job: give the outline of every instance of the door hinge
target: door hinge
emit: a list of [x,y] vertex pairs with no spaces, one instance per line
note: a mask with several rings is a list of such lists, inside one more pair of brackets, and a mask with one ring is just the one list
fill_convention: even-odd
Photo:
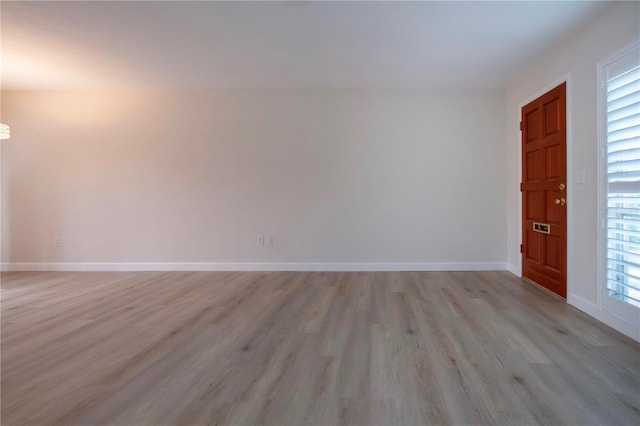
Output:
[[521,181],[520,186],[520,192],[524,191],[523,190],[523,184]]
[[521,244],[520,247],[520,253],[523,253],[523,244]]
[[521,121],[519,125],[521,132],[523,129],[523,122]]

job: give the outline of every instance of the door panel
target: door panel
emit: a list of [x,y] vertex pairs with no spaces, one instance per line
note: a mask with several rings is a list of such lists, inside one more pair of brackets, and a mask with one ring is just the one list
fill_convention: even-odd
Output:
[[559,260],[560,248],[560,238],[551,235],[546,237],[546,264],[549,268],[553,269],[558,272],[560,272],[560,264]]
[[539,192],[529,192],[526,194],[527,200],[527,206],[528,218],[535,221],[540,222],[544,222],[544,203],[542,198],[543,194]]
[[560,105],[559,99],[555,98],[544,104],[544,120],[545,136],[551,135],[561,130]]
[[523,252],[522,256],[523,276],[566,298],[566,229],[567,225],[566,200],[566,83],[559,86],[522,108],[522,154]]
[[527,261],[536,262],[536,263],[540,262],[540,254],[542,250],[542,238],[540,234],[535,232],[531,230],[526,230],[528,244],[527,248],[524,252]]
[[544,176],[545,180],[554,179],[560,179],[564,171],[564,164],[561,164],[560,159],[564,157],[560,151],[560,147],[558,144],[553,146],[545,147],[544,151],[545,155],[544,165],[545,169]]
[[543,174],[541,168],[542,163],[541,155],[542,155],[540,150],[534,150],[526,154],[527,160],[527,179],[530,181],[538,180],[542,179]]
[[540,123],[540,117],[539,109],[535,108],[525,113],[523,110],[523,114],[526,118],[525,122],[526,136],[524,139],[527,143],[531,143],[536,141],[539,137]]
[[[564,210],[560,208],[551,208],[546,210],[546,222],[551,223],[549,224],[560,226],[564,218],[563,214]],[[564,193],[559,191],[547,191],[546,196],[546,201],[545,205],[555,205],[555,200],[566,196]]]

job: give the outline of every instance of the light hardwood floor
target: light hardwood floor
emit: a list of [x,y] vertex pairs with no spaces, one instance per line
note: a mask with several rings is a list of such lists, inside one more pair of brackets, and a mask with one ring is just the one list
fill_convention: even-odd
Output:
[[61,273],[3,273],[1,288],[1,405],[2,425],[122,424],[133,425],[211,424],[330,425],[513,424],[640,425],[640,345],[531,285],[506,272],[412,272],[314,273],[296,272]]

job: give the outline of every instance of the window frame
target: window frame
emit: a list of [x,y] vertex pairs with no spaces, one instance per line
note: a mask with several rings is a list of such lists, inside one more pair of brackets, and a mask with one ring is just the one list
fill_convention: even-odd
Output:
[[636,42],[624,47],[597,64],[597,133],[598,139],[597,184],[597,267],[598,307],[637,330],[639,326],[640,308],[609,296],[607,284],[607,246],[608,242],[607,227],[608,208],[607,204],[608,190],[607,134],[607,116],[606,93],[607,89],[606,68],[614,62],[640,48],[640,42]]

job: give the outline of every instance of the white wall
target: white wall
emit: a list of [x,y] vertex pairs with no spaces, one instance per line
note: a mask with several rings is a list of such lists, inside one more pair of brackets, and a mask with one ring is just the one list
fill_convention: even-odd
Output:
[[[3,193],[3,263],[112,262],[415,262],[427,268],[434,263],[459,263],[472,269],[506,264],[506,197],[505,100],[503,91],[223,90],[222,91],[2,92],[2,120],[12,125],[13,138],[2,145]],[[256,247],[256,235],[274,236],[274,246]],[[62,236],[63,246],[55,247],[54,236]]]
[[[521,239],[521,218],[519,185],[521,164],[519,123],[521,106],[546,89],[561,81],[568,75],[568,155],[569,159],[568,178],[569,227],[568,302],[604,320],[599,302],[597,276],[597,163],[598,159],[597,110],[597,63],[618,50],[640,39],[640,2],[616,3],[566,43],[539,60],[508,87],[507,96],[507,135],[508,259],[511,271],[521,273],[521,256],[519,250]],[[585,184],[574,184],[575,174],[577,170],[585,170],[587,179]]]

